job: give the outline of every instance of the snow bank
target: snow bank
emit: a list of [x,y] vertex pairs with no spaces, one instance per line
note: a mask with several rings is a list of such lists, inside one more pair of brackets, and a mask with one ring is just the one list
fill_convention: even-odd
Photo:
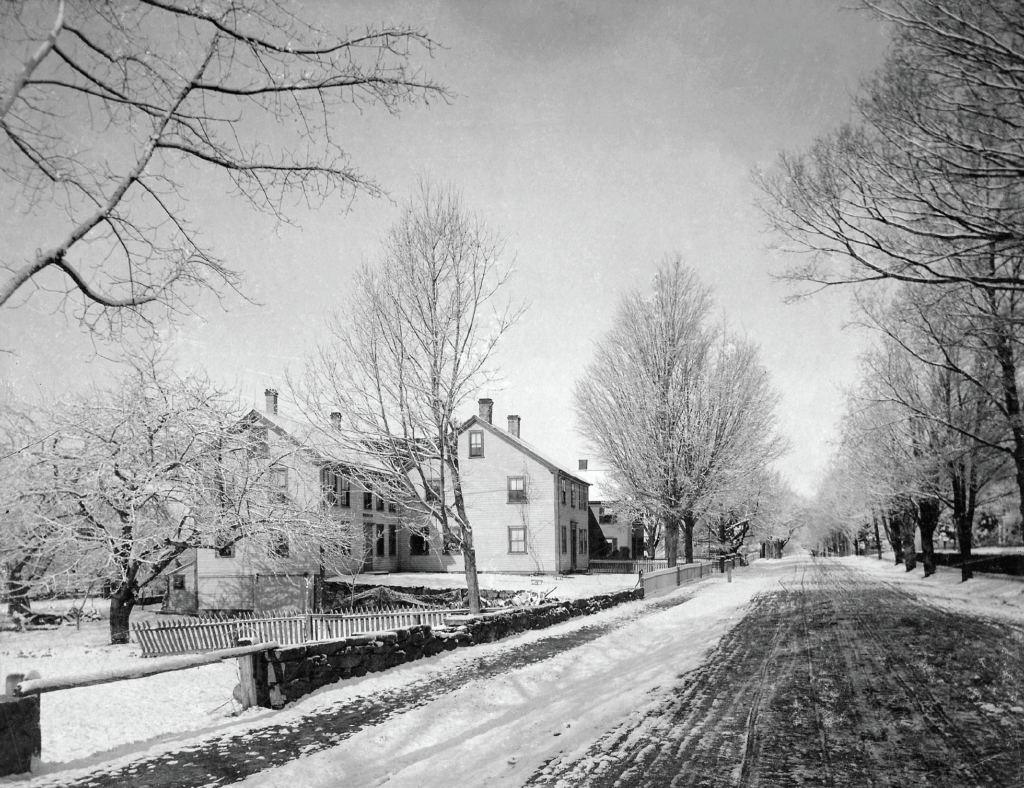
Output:
[[908,573],[904,565],[894,565],[891,553],[880,561],[876,558],[863,556],[835,559],[883,579],[935,606],[958,611],[990,616],[1019,624],[1024,622],[1024,579],[992,574],[975,574],[973,578],[965,583],[961,581],[961,569],[948,567],[936,567],[936,573],[928,578],[924,578],[922,564],[918,562],[917,569]]

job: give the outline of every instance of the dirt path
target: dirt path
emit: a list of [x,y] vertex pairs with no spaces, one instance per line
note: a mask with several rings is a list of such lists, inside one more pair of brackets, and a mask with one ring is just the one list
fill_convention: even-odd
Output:
[[1024,634],[1009,626],[934,609],[895,587],[838,563],[825,560],[800,566],[792,578],[780,581],[779,590],[757,596],[746,615],[702,665],[654,711],[603,736],[582,756],[570,762],[552,761],[532,776],[529,786],[701,786],[773,787],[778,786],[1024,786]]
[[202,786],[227,785],[307,755],[334,747],[361,730],[384,722],[392,716],[426,704],[471,682],[492,680],[523,667],[545,661],[560,653],[586,645],[641,618],[686,603],[696,590],[690,589],[662,599],[652,601],[595,624],[582,619],[570,630],[521,644],[511,641],[497,652],[464,661],[457,667],[440,670],[428,679],[409,683],[396,690],[358,699],[354,702],[327,705],[284,724],[269,724],[254,730],[213,736],[185,749],[139,760],[121,768],[99,770],[85,777],[60,784],[93,788],[130,785],[134,788],[154,788],[158,786]]

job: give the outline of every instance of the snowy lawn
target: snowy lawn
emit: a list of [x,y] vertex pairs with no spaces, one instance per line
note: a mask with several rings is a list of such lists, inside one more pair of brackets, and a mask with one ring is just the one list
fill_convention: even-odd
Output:
[[[165,734],[204,729],[230,722],[226,717],[240,708],[231,695],[238,678],[236,661],[231,661],[129,681],[42,694],[41,703],[43,770],[87,759],[91,763],[98,759],[88,757],[106,751],[130,751],[132,743],[145,742]],[[44,679],[133,666],[150,660],[142,660],[138,645],[109,646],[109,621],[97,621],[83,621],[80,630],[70,623],[57,629],[22,632],[0,632],[0,676],[37,670]],[[35,612],[62,612],[71,606],[68,600],[53,600],[34,605]],[[156,619],[152,609],[133,612],[132,623]],[[96,608],[104,616],[107,610]]]

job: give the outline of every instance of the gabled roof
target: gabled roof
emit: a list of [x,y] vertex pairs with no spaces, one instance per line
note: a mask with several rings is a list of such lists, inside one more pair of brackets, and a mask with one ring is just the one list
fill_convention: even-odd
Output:
[[385,468],[379,459],[373,456],[372,452],[361,454],[354,452],[350,446],[343,445],[342,441],[332,437],[332,426],[318,427],[306,421],[275,414],[253,408],[241,420],[251,424],[259,423],[289,441],[314,464],[348,467],[350,469],[358,468],[362,472],[370,474],[392,471]]
[[546,467],[553,472],[557,472],[579,483],[589,487],[591,483],[577,474],[569,471],[525,441],[475,415],[465,421],[460,429],[460,434],[472,427],[481,427],[515,447]]
[[578,471],[578,475],[589,482],[591,486],[589,497],[591,501],[604,501],[609,500],[611,486],[606,471],[599,469],[590,469]]
[[[315,427],[307,422],[276,414],[271,414],[253,407],[241,420],[251,424],[259,423],[294,444],[296,448],[306,453],[313,463],[343,463],[356,464],[356,461],[349,457],[338,442],[331,441],[329,432]],[[363,462],[358,464],[367,465]]]

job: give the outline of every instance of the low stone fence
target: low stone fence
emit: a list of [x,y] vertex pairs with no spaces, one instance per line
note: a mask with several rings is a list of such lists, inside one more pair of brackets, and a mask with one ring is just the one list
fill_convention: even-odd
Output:
[[498,640],[523,631],[545,628],[575,617],[592,614],[622,603],[643,598],[643,590],[636,589],[608,595],[482,614],[478,616],[459,615],[450,617],[446,628],[435,629],[425,624],[393,631],[359,635],[335,640],[279,648],[250,657],[253,662],[251,673],[257,705],[277,708],[318,688],[338,681],[381,671],[445,651]]

